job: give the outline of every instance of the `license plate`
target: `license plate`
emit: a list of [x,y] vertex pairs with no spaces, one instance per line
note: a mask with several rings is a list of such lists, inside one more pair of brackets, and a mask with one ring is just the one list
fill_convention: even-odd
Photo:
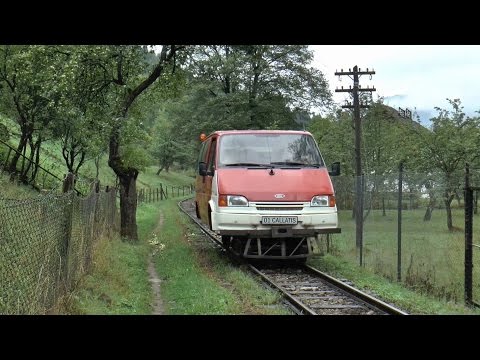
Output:
[[290,217],[270,216],[263,216],[261,222],[262,224],[267,225],[296,225],[297,223],[298,218],[296,217]]

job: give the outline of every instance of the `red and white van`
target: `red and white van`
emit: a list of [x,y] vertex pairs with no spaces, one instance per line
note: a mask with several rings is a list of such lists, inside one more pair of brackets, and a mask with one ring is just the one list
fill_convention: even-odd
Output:
[[328,171],[313,136],[306,131],[262,130],[233,130],[231,131],[216,131],[203,139],[198,161],[195,204],[197,216],[215,232],[220,235],[225,246],[248,258],[257,258],[304,259],[312,253],[313,240],[318,239],[318,234],[339,233],[338,221],[334,190],[330,177],[340,173],[340,163],[332,164],[332,171]]

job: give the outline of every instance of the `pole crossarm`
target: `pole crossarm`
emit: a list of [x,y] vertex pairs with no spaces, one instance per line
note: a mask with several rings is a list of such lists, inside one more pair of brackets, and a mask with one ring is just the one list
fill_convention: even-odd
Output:
[[[360,87],[355,91],[364,92],[369,92],[376,91],[376,88],[360,88]],[[355,90],[355,88],[350,88],[352,89],[335,89],[335,92],[354,92]]]
[[[340,107],[345,108],[355,108],[355,106],[351,104],[347,105],[343,105]],[[361,108],[367,108],[371,107],[368,105],[364,105],[362,104],[358,106]]]
[[375,73],[375,71],[351,71],[345,72],[341,71],[339,72],[335,72],[336,77],[337,76],[346,75],[354,75],[356,74],[361,76],[362,75],[374,75]]

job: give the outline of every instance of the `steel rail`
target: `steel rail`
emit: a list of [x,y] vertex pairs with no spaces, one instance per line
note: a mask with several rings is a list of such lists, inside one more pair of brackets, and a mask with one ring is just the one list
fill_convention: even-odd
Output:
[[371,305],[387,314],[392,315],[407,315],[409,314],[370,295],[355,288],[319,270],[308,265],[303,265],[306,269],[322,279],[327,282],[331,284],[345,292],[359,299],[367,304]]

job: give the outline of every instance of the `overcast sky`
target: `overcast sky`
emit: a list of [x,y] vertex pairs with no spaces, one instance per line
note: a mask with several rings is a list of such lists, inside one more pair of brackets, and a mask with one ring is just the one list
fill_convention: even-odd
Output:
[[363,70],[367,68],[374,69],[376,73],[371,79],[366,75],[360,76],[360,83],[361,87],[374,86],[378,90],[372,94],[375,100],[379,96],[384,97],[386,104],[395,108],[401,107],[416,110],[424,124],[429,125],[429,118],[437,115],[436,107],[452,110],[446,98],[454,99],[459,97],[464,107],[464,112],[470,116],[477,116],[480,109],[480,45],[341,45],[315,45],[311,47],[315,54],[313,66],[321,70],[328,80],[335,101],[343,104],[347,94],[334,92],[336,87],[353,85],[353,81],[344,75],[341,81],[334,75],[335,71],[352,69],[356,65]]

